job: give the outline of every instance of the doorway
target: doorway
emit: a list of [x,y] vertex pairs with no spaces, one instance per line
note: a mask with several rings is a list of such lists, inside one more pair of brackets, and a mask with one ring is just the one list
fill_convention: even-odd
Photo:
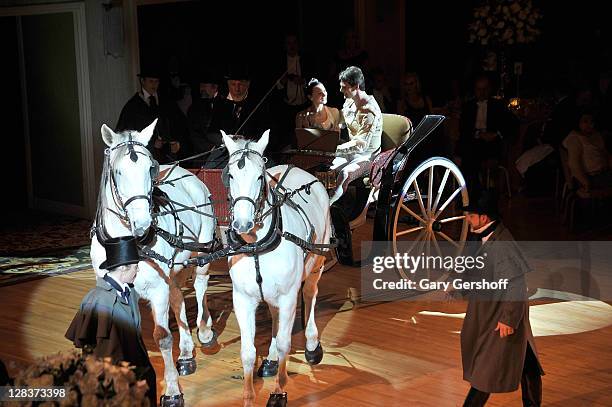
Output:
[[0,51],[9,56],[2,72],[7,80],[9,94],[2,103],[2,111],[7,113],[7,125],[5,157],[5,174],[9,174],[10,199],[6,199],[2,204],[12,210],[32,210],[64,214],[85,218],[90,217],[95,209],[89,90],[86,44],[84,4],[79,3],[8,8],[0,8],[0,20],[4,41]]

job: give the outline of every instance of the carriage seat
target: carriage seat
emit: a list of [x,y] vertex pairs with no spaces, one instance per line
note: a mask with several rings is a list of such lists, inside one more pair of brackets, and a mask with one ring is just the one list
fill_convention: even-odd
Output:
[[408,138],[412,132],[412,124],[408,118],[400,115],[392,114],[383,114],[383,125],[381,141],[381,153],[374,159],[370,173],[370,184],[376,188],[379,186],[383,171],[382,171],[387,164],[396,148],[402,145]]
[[408,137],[412,129],[412,124],[408,118],[404,116],[393,114],[386,114],[386,113],[382,115],[383,117],[383,124],[381,142],[381,151],[384,152],[398,147],[404,143]]

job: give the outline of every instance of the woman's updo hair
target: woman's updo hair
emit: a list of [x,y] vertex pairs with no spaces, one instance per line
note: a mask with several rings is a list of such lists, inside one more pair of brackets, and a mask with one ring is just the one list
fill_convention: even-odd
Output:
[[308,96],[312,96],[313,88],[322,83],[317,79],[312,77],[306,86],[306,95]]

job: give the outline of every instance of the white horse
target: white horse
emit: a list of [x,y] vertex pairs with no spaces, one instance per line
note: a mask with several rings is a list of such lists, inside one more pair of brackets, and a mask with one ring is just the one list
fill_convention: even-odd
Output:
[[[306,331],[306,360],[313,365],[319,363],[323,355],[314,316],[318,282],[322,273],[325,257],[307,252],[284,237],[273,250],[258,256],[243,254],[234,255],[228,259],[233,286],[233,305],[241,333],[241,356],[244,372],[244,384],[243,401],[245,406],[252,406],[255,396],[253,385],[253,372],[256,359],[256,350],[254,345],[256,309],[260,301],[266,301],[272,314],[273,330],[268,359],[278,361],[275,389],[268,401],[268,406],[284,406],[288,399],[283,391],[288,379],[286,364],[291,345],[291,333],[295,317],[297,297],[302,280],[307,324]],[[235,140],[223,133],[224,142],[230,156],[226,172],[232,206],[231,233],[238,235],[246,242],[265,246],[265,236],[273,232],[280,224],[273,225],[274,216],[271,210],[271,190],[289,169],[286,165],[266,169],[263,153],[269,139],[269,131],[265,131],[258,142]],[[282,181],[282,186],[294,191],[309,183],[309,187],[294,195],[291,200],[300,207],[287,203],[281,205],[282,232],[288,232],[306,241],[312,237],[315,244],[328,244],[331,236],[328,194],[322,185],[311,174],[293,167]],[[256,261],[263,281],[258,285]]]
[[[146,147],[153,133],[157,120],[140,132],[130,131],[116,133],[104,124],[101,129],[103,139],[107,146],[98,202],[98,212],[95,226],[99,236],[114,237],[132,235],[141,239],[158,228],[175,235],[183,234],[182,242],[211,242],[214,238],[216,223],[214,219],[209,190],[199,179],[180,167],[174,168],[169,177],[173,184],[162,184],[158,186],[172,201],[180,203],[174,209],[184,209],[180,204],[198,209],[194,210],[183,210],[173,214],[172,204],[161,206],[159,216],[154,215],[152,198],[154,182],[160,170],[162,174],[171,166],[158,166]],[[180,264],[192,256],[192,251],[176,249],[156,233],[146,246],[162,257],[171,261],[173,266],[158,260],[140,261],[134,286],[139,295],[150,302],[155,324],[153,336],[160,349],[164,363],[165,393],[161,400],[162,405],[179,406],[184,404],[178,378],[179,374],[189,374],[195,371],[194,345],[186,316],[184,300],[180,288],[187,275],[179,271],[184,268]],[[198,306],[197,320],[198,338],[203,346],[212,346],[215,342],[211,316],[206,305],[205,296],[208,285],[208,266],[196,268],[194,284]],[[95,234],[92,238],[91,257],[96,276],[102,278],[106,271],[98,268],[106,257],[105,250]],[[173,310],[179,328],[180,338],[180,354],[175,368],[172,353],[172,335],[169,328],[169,306]]]

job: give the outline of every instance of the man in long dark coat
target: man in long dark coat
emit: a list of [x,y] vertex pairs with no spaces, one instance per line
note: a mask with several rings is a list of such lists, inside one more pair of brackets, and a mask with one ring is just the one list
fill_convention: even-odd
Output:
[[139,297],[132,284],[136,276],[137,264],[140,260],[135,240],[132,236],[108,239],[104,244],[108,258],[99,267],[110,271],[101,279],[97,279],[95,288],[89,291],[83,299],[79,310],[73,319],[65,335],[75,346],[100,358],[110,357],[113,363],[125,361],[136,367],[136,375],[146,380],[148,387],[147,395],[152,406],[157,405],[156,386],[156,376],[141,335],[141,321],[138,303]]
[[541,376],[543,371],[539,362],[529,319],[529,308],[525,275],[531,269],[511,234],[498,217],[497,204],[492,194],[483,193],[474,205],[465,208],[475,244],[475,256],[486,254],[486,267],[471,276],[467,276],[466,280],[495,282],[508,278],[508,288],[487,291],[469,292],[469,300],[465,318],[461,333],[461,348],[464,380],[470,382],[471,388],[464,403],[465,407],[484,406],[491,393],[513,392],[521,385],[523,406],[541,406],[542,388]]

